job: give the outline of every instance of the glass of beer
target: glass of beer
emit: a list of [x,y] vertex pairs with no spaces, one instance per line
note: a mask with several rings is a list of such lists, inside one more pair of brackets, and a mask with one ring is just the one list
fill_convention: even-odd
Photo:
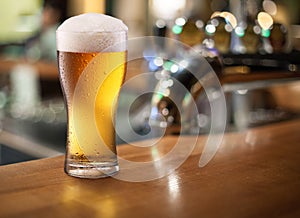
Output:
[[57,28],[56,35],[60,81],[66,105],[68,120],[65,165],[65,172],[69,175],[82,178],[100,178],[109,176],[115,174],[119,169],[116,150],[114,120],[119,92],[124,80],[126,70],[127,48],[127,37],[128,27],[120,20],[106,15],[94,13],[86,13],[69,18]]

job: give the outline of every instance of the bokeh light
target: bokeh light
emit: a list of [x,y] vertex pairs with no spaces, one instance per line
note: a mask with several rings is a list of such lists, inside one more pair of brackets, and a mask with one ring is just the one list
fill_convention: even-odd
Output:
[[270,0],[264,0],[262,4],[264,10],[271,15],[276,15],[277,11],[277,7],[276,3]]
[[259,24],[262,28],[263,29],[265,30],[270,29],[273,24],[273,19],[270,14],[269,14],[265,12],[260,12],[257,17],[257,20]]

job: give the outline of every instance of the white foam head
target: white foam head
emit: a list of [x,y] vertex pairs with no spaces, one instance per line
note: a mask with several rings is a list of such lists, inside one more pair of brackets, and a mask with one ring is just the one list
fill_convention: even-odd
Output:
[[126,50],[126,44],[128,27],[120,20],[110,16],[102,14],[94,13],[87,13],[72,17],[63,22],[58,28],[56,32],[56,45],[58,51],[73,52],[99,52],[104,50],[109,51],[122,51]]

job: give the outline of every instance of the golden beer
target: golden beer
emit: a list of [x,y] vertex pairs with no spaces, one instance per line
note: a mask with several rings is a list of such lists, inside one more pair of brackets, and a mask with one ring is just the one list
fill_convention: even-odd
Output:
[[[73,33],[57,30],[57,37],[58,60],[61,86],[63,91],[67,108],[68,120],[68,131],[66,149],[65,169],[66,173],[73,176],[85,178],[96,178],[105,177],[113,174],[119,170],[118,166],[116,150],[114,120],[117,104],[118,94],[123,83],[126,70],[126,57],[127,53],[124,45],[127,35],[127,31],[108,32],[108,31],[86,34],[82,42],[82,37],[84,33]],[[78,42],[69,45],[70,47],[61,44],[63,40],[68,44],[66,35],[70,36],[70,40],[75,41],[78,37]],[[76,43],[83,43],[82,49]],[[101,37],[105,43],[101,45]],[[124,43],[117,45],[119,41]],[[71,48],[73,44],[77,48]],[[97,19],[97,14],[93,14]],[[112,40],[108,43],[107,44],[107,40]]]

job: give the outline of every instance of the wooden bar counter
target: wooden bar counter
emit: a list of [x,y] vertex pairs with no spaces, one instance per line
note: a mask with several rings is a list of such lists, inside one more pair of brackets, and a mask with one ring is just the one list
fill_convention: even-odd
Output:
[[[109,178],[93,180],[73,178],[63,172],[64,157],[63,156],[9,165],[0,167],[0,217],[73,217],[194,217],[300,217],[300,119],[295,119],[289,121],[248,129],[247,131],[226,133],[218,151],[212,160],[203,168],[198,167],[199,159],[207,138],[206,136],[200,136],[192,153],[184,163],[170,174],[161,178],[146,182],[128,182],[119,180],[115,178]],[[122,157],[137,161],[149,160],[153,156],[148,149],[137,148],[127,145],[118,146],[118,152]],[[177,140],[177,136],[170,136],[163,139],[157,144],[159,153],[167,151]],[[183,141],[186,145],[194,140],[193,136],[185,136]],[[146,171],[140,173],[147,175]]]

